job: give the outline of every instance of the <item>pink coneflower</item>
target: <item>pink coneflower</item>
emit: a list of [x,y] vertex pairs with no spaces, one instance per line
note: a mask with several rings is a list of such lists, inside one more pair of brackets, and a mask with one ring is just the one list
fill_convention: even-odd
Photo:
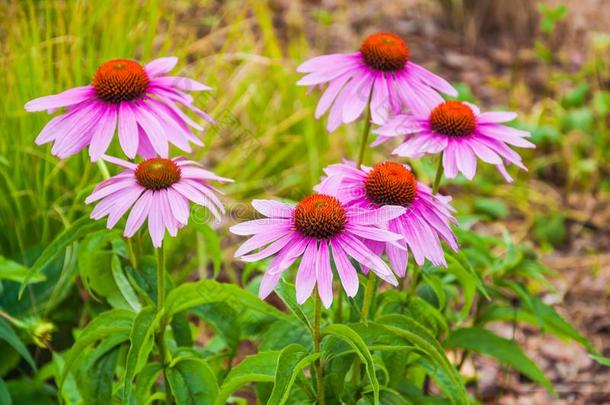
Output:
[[481,113],[477,107],[469,103],[456,101],[446,101],[429,110],[425,108],[414,110],[409,114],[399,114],[392,118],[388,123],[373,131],[381,136],[372,144],[379,144],[394,136],[405,135],[405,141],[392,152],[397,155],[412,158],[420,157],[426,154],[443,153],[443,162],[444,173],[447,178],[454,178],[460,171],[469,181],[474,177],[477,165],[477,157],[485,162],[495,165],[506,181],[513,181],[504,166],[505,161],[526,170],[519,154],[512,150],[508,145],[527,148],[535,148],[534,144],[525,139],[531,135],[527,132],[500,124],[515,119],[517,114],[510,112],[491,112]]
[[318,104],[315,114],[317,119],[330,109],[327,125],[328,131],[332,132],[342,123],[352,122],[360,116],[369,103],[373,122],[385,122],[388,112],[424,105],[434,106],[443,100],[437,91],[454,96],[458,93],[448,82],[409,60],[409,50],[406,43],[398,36],[388,33],[377,33],[367,37],[362,43],[358,52],[347,54],[332,54],[315,57],[301,64],[296,70],[308,74],[297,83],[314,87],[329,83]]
[[52,154],[62,159],[77,153],[88,145],[90,158],[95,161],[108,149],[118,123],[118,136],[120,144],[126,156],[133,159],[137,153],[144,157],[160,156],[168,157],[168,142],[187,152],[191,152],[190,141],[199,146],[204,145],[192,132],[190,127],[202,131],[203,127],[194,121],[177,106],[182,105],[209,122],[214,122],[207,114],[192,105],[193,98],[184,91],[197,91],[210,90],[210,87],[188,78],[175,76],[164,76],[176,65],[178,58],[166,57],[154,60],[143,67],[136,61],[119,59],[106,62],[99,67],[90,85],[73,88],[62,93],[34,99],[25,105],[25,109],[30,112],[48,110],[50,114],[59,108],[67,107],[67,112],[52,119],[43,129],[35,141],[38,145],[53,142]]
[[[397,242],[401,236],[379,228],[376,226],[404,213],[405,209],[401,207],[383,207],[373,210],[365,210],[346,206],[337,198],[328,194],[336,185],[330,184],[328,189],[320,189],[321,193],[307,196],[294,206],[271,200],[255,200],[251,203],[257,211],[267,218],[245,222],[234,226],[230,230],[237,235],[254,235],[236,251],[235,255],[248,262],[258,261],[276,254],[263,277],[259,292],[261,298],[268,296],[277,283],[282,273],[300,257],[302,257],[296,276],[296,294],[298,303],[303,303],[311,294],[317,283],[318,293],[324,306],[329,307],[333,301],[331,259],[335,266],[341,282],[348,296],[353,297],[358,291],[358,276],[349,258],[353,258],[357,262],[372,269],[380,278],[392,284],[397,285],[396,278],[385,262],[365,245],[361,240],[371,240],[393,244],[400,248]],[[255,253],[249,253],[258,248],[262,249]]]
[[123,235],[128,238],[134,235],[148,217],[148,228],[154,247],[161,247],[166,228],[171,236],[176,236],[178,230],[187,224],[190,212],[189,200],[208,209],[219,222],[224,209],[216,194],[221,192],[210,185],[208,181],[229,182],[233,180],[220,177],[209,171],[202,169],[199,163],[180,157],[169,159],[157,157],[146,160],[139,164],[132,163],[112,157],[102,156],[104,160],[125,168],[121,173],[100,183],[89,197],[85,200],[86,204],[101,200],[91,213],[91,218],[98,220],[108,215],[107,228],[112,228],[127,211],[131,208]]
[[[364,210],[369,209],[377,209],[390,206],[399,206],[405,209],[403,214],[388,221],[385,225],[389,231],[402,235],[405,239],[397,242],[406,246],[412,252],[415,262],[421,266],[427,258],[435,266],[447,266],[441,242],[441,238],[456,252],[458,248],[457,241],[449,224],[456,222],[451,213],[454,209],[448,204],[452,198],[433,194],[429,187],[417,181],[413,173],[403,164],[392,162],[385,162],[377,164],[371,168],[363,166],[358,170],[352,162],[330,165],[324,170],[328,177],[322,181],[321,186],[326,186],[326,182],[340,183],[337,194],[351,206]],[[385,251],[392,268],[399,276],[404,276],[408,260],[408,249],[400,249],[395,245],[372,240],[364,242],[375,254],[380,255]]]

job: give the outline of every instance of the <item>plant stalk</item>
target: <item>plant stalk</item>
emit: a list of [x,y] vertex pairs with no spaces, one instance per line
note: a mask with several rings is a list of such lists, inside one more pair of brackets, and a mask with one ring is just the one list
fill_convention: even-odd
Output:
[[[157,331],[156,338],[157,345],[159,350],[160,362],[163,368],[164,381],[165,385],[165,401],[166,405],[171,405],[173,401],[169,383],[165,369],[168,363],[167,348],[165,342],[165,334],[166,322],[165,315],[162,315],[159,324],[159,330]],[[157,267],[157,314],[164,312],[165,300],[165,258],[163,244],[160,247],[156,249]]]
[[[316,287],[313,292],[314,298],[314,316],[313,339],[314,353],[320,353],[320,348],[321,336],[320,332],[321,316],[321,301]],[[317,405],[324,405],[324,391],[323,368],[320,357],[315,361],[317,386]]]
[[367,106],[367,111],[365,119],[365,125],[364,130],[362,134],[361,143],[356,166],[359,170],[363,162],[364,156],[369,135],[371,126],[371,115],[370,104],[368,108]]
[[437,194],[439,189],[441,178],[442,178],[443,168],[442,161],[443,163],[443,154],[442,152],[439,156],[438,164],[432,190],[433,194]]

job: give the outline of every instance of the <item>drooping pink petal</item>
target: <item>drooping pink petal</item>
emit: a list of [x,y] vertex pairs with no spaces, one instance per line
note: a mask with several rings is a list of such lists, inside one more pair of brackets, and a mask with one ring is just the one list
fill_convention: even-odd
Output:
[[116,106],[109,106],[100,118],[97,124],[96,130],[94,132],[89,147],[89,154],[91,161],[96,161],[106,152],[113,138],[117,122],[117,110]]
[[94,95],[94,90],[91,85],[87,85],[70,89],[58,94],[41,97],[32,100],[26,103],[24,107],[26,111],[31,112],[41,111],[71,106],[85,101],[91,99]]
[[153,192],[149,190],[144,192],[134,205],[131,211],[127,221],[124,233],[124,236],[128,238],[134,235],[137,230],[141,227],[144,221],[147,217],[152,203],[152,196]]
[[349,297],[353,297],[358,293],[359,282],[357,274],[347,255],[341,247],[340,243],[331,238],[332,253],[339,277],[346,293]]
[[133,159],[136,155],[138,148],[138,140],[139,138],[137,122],[135,117],[128,102],[122,102],[119,104],[118,115],[118,127],[119,141],[122,149],[128,158]]
[[303,304],[311,294],[316,282],[316,260],[318,249],[318,243],[316,239],[312,239],[307,242],[308,243],[306,247],[297,272],[295,283],[297,303]]
[[316,274],[318,290],[318,294],[325,308],[329,308],[331,306],[333,299],[332,283],[333,275],[330,263],[330,259],[328,242],[322,241],[319,248],[316,264]]

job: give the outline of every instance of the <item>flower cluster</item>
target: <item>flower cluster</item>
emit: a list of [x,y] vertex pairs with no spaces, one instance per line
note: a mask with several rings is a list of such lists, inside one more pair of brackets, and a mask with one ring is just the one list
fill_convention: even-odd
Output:
[[[202,168],[199,163],[181,157],[169,158],[169,144],[173,145],[187,153],[192,151],[190,144],[204,145],[192,130],[203,131],[204,127],[182,110],[180,105],[208,122],[213,123],[212,117],[193,105],[193,98],[187,91],[206,91],[212,89],[197,81],[184,77],[167,75],[179,61],[174,57],[165,57],[154,60],[143,66],[136,61],[124,59],[110,60],[99,67],[89,85],[73,88],[62,93],[33,99],[24,106],[28,112],[47,110],[50,114],[61,108],[66,111],[55,117],[45,126],[36,139],[37,145],[53,142],[51,152],[63,160],[87,148],[92,161],[100,160],[112,163],[125,170],[101,182],[87,199],[86,203],[99,202],[92,212],[90,217],[97,220],[107,216],[107,227],[112,228],[131,208],[124,231],[124,237],[132,237],[146,220],[154,247],[161,247],[166,230],[172,236],[189,221],[189,202],[204,206],[219,220],[224,209],[217,195],[220,191],[214,188],[209,182],[227,182],[232,180],[220,177]],[[132,160],[140,155],[139,163],[119,159],[106,154],[117,132],[119,144],[126,157]]]
[[[325,176],[311,194],[294,205],[268,200],[254,200],[253,207],[265,217],[236,225],[230,229],[235,234],[252,236],[235,252],[243,261],[257,261],[274,256],[262,280],[259,292],[262,299],[270,293],[285,270],[300,258],[296,278],[297,301],[302,304],[316,288],[323,305],[329,307],[332,301],[333,263],[346,294],[351,297],[357,293],[359,284],[355,262],[363,273],[371,271],[383,280],[396,285],[396,276],[405,277],[410,252],[416,265],[422,265],[427,260],[435,266],[446,266],[443,243],[456,252],[459,244],[450,225],[456,223],[449,197],[438,194],[439,171],[433,188],[419,181],[408,165],[388,160],[368,167],[359,162],[346,161],[326,167]],[[353,122],[367,110],[367,120],[380,126],[373,131],[379,136],[370,146],[376,146],[395,137],[402,137],[403,142],[392,154],[410,158],[439,153],[445,176],[453,179],[460,171],[468,180],[474,177],[478,159],[496,166],[507,182],[512,180],[504,165],[511,163],[525,170],[521,157],[508,146],[535,147],[528,139],[529,133],[503,125],[517,116],[513,113],[501,112],[482,113],[471,103],[445,100],[440,93],[455,97],[458,93],[448,82],[411,61],[408,45],[399,37],[390,33],[376,33],[365,38],[357,52],[317,56],[301,64],[296,70],[306,74],[297,84],[315,88],[325,87],[315,112],[316,119],[328,112],[327,131],[332,132],[343,123]],[[362,142],[364,148],[370,126],[366,124]]]

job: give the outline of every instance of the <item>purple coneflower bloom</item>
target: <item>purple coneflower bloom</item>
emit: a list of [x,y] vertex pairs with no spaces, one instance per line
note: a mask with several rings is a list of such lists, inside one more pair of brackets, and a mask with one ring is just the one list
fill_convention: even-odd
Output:
[[100,183],[93,192],[85,201],[88,204],[96,201],[100,201],[91,213],[91,218],[98,220],[108,215],[107,228],[112,228],[127,211],[131,208],[123,235],[128,238],[134,235],[148,217],[148,228],[154,247],[161,247],[166,228],[171,236],[176,236],[178,230],[188,223],[190,211],[189,200],[208,209],[219,222],[224,209],[215,193],[223,194],[207,182],[211,181],[231,182],[231,179],[220,177],[209,171],[202,169],[199,163],[180,157],[169,159],[157,157],[146,160],[139,164],[135,164],[114,157],[102,156],[104,160],[125,168],[121,173]]
[[405,42],[398,36],[388,33],[377,33],[367,37],[362,43],[358,52],[346,54],[332,54],[315,57],[303,63],[296,69],[300,72],[308,74],[296,84],[314,87],[329,83],[318,104],[315,114],[317,119],[330,109],[327,128],[332,133],[340,124],[354,121],[361,115],[369,103],[373,122],[385,122],[389,112],[398,111],[423,105],[434,106],[443,100],[437,91],[453,96],[457,95],[457,91],[445,80],[409,60],[409,50]]
[[[404,207],[403,214],[388,221],[385,226],[389,231],[402,235],[404,240],[398,241],[412,252],[415,262],[421,266],[427,258],[436,266],[447,266],[441,242],[442,238],[454,251],[458,251],[458,244],[449,223],[457,223],[451,213],[455,210],[449,204],[451,197],[432,194],[431,188],[422,183],[418,182],[408,166],[393,162],[383,162],[370,167],[363,166],[358,170],[352,162],[330,165],[324,170],[327,176],[322,182],[322,187],[327,182],[341,183],[336,194],[351,205],[362,210],[396,206]],[[400,276],[405,276],[408,259],[408,250],[399,248],[395,245],[372,240],[368,240],[364,243],[377,255],[383,254],[384,249],[393,271]]]
[[[385,262],[365,245],[361,240],[371,240],[393,244],[400,248],[397,241],[403,237],[376,226],[404,213],[405,209],[401,207],[381,207],[374,210],[363,210],[356,207],[345,206],[340,199],[328,194],[339,184],[329,184],[328,189],[319,189],[320,193],[307,196],[294,206],[284,203],[271,200],[254,200],[252,204],[256,210],[267,218],[249,221],[233,226],[230,231],[239,235],[254,235],[236,251],[235,255],[248,262],[258,261],[276,254],[262,279],[259,292],[261,298],[268,296],[277,283],[282,273],[301,256],[301,260],[296,277],[296,295],[298,303],[302,303],[311,295],[315,285],[324,306],[329,308],[333,299],[332,282],[333,276],[331,261],[335,264],[341,283],[348,296],[353,297],[357,293],[359,283],[357,273],[350,261],[350,257],[362,265],[369,267],[377,276],[394,285],[398,284],[396,278]],[[258,248],[262,249],[255,253],[250,253]]]
[[65,107],[67,112],[52,119],[43,129],[35,141],[38,145],[53,142],[52,154],[64,159],[89,146],[89,156],[94,162],[108,149],[118,123],[118,136],[120,144],[126,156],[133,159],[139,153],[142,157],[168,156],[168,142],[187,152],[191,152],[190,141],[199,146],[204,145],[193,133],[190,127],[202,131],[203,127],[193,120],[179,108],[180,104],[211,123],[212,118],[192,104],[193,98],[184,91],[203,91],[211,88],[189,78],[165,75],[176,65],[178,59],[174,57],[165,57],[154,60],[143,67],[136,61],[119,59],[106,62],[99,67],[90,85],[73,88],[59,94],[42,97],[29,101],[24,108],[30,112],[48,110],[50,114],[57,109]]
[[504,166],[505,161],[526,170],[518,153],[511,149],[508,145],[527,148],[535,148],[534,144],[525,139],[531,135],[527,132],[510,127],[501,124],[516,119],[516,114],[511,112],[489,112],[481,113],[477,107],[470,103],[455,101],[446,101],[429,110],[425,108],[414,110],[409,114],[399,114],[373,132],[381,136],[372,144],[377,145],[394,136],[405,135],[405,141],[392,152],[397,155],[412,158],[420,157],[426,154],[442,153],[444,173],[447,178],[454,178],[460,171],[469,181],[475,176],[477,164],[477,157],[485,162],[495,165],[507,182],[513,181]]

